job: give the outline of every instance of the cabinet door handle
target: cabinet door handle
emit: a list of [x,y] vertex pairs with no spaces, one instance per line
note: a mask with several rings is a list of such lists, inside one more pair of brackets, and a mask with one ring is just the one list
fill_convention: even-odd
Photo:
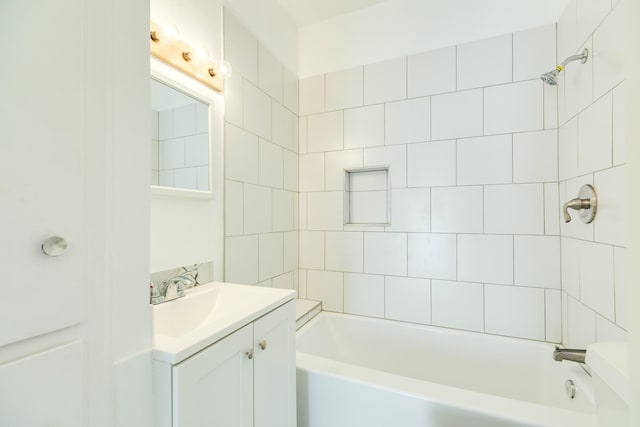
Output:
[[254,350],[252,349],[250,349],[245,353],[248,358],[249,359],[253,359],[254,355]]
[[266,350],[267,346],[267,341],[265,340],[263,340],[259,342],[259,346],[261,350]]
[[51,257],[56,257],[61,255],[65,252],[67,248],[67,244],[66,240],[62,237],[58,236],[51,236],[43,241],[41,245],[41,249],[44,254]]

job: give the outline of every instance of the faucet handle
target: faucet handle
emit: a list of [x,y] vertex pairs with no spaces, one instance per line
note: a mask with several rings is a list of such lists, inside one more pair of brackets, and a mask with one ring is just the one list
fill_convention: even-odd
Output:
[[580,218],[584,223],[589,224],[594,220],[597,209],[598,200],[596,191],[591,185],[586,184],[581,187],[577,198],[572,199],[563,205],[563,212],[564,220],[566,223],[570,222],[572,218],[568,211],[570,209],[578,210]]

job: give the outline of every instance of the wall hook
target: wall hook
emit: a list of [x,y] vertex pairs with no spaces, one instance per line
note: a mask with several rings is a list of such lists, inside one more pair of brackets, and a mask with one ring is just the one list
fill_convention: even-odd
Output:
[[572,199],[563,205],[564,221],[567,223],[571,221],[571,216],[569,213],[568,209],[578,210],[580,219],[586,224],[591,223],[594,219],[596,214],[598,201],[597,198],[597,194],[594,188],[590,184],[586,184],[581,187],[577,198]]

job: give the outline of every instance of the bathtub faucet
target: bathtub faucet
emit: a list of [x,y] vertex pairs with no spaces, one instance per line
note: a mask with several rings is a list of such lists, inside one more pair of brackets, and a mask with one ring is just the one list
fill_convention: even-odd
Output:
[[585,363],[586,354],[586,350],[582,349],[562,349],[558,346],[555,346],[555,349],[553,353],[553,359],[556,361],[560,361],[567,360],[574,361],[580,363]]

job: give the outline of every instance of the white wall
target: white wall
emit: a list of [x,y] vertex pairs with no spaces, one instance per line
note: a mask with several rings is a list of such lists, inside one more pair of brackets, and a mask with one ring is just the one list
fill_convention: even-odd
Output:
[[563,203],[577,196],[578,189],[584,184],[592,184],[598,193],[599,205],[595,221],[587,225],[578,220],[572,211],[574,219],[561,227],[562,245],[563,309],[564,320],[563,342],[570,346],[585,347],[596,341],[625,341],[630,324],[628,302],[627,255],[628,235],[626,194],[627,182],[625,119],[626,90],[624,80],[624,47],[623,36],[624,16],[618,2],[613,8],[609,2],[584,2],[572,0],[558,22],[558,58],[563,58],[587,47],[592,54],[586,64],[570,63],[561,75],[559,86],[559,156],[560,202]]
[[[537,76],[555,65],[555,24],[528,30],[310,77],[300,80],[300,295],[323,301],[323,309],[554,342],[560,342],[560,252],[558,194],[556,89],[544,86]],[[343,225],[344,192],[343,169],[390,165],[390,225],[385,227]],[[373,193],[371,201],[362,203],[359,208],[369,212],[377,208]]]
[[300,28],[299,33],[299,74],[301,78],[376,62],[404,55],[412,54],[548,24],[556,22],[568,0],[549,0],[527,1],[499,0],[478,1],[472,0],[390,0],[365,9]]

